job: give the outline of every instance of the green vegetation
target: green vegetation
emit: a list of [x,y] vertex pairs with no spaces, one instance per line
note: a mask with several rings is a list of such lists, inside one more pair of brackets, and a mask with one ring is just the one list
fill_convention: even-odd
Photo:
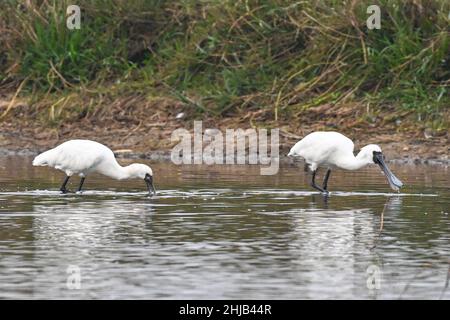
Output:
[[[66,29],[66,7],[73,2],[54,0],[27,1],[7,0],[0,3],[0,88],[14,93],[22,82],[21,95],[49,99],[48,107],[54,107],[61,97],[72,97],[66,108],[81,112],[80,104],[74,96],[98,100],[107,95],[113,100],[115,95],[142,94],[149,98],[164,96],[179,100],[192,107],[194,113],[206,113],[211,116],[220,117],[253,110],[267,110],[271,120],[290,119],[301,116],[310,108],[325,104],[355,103],[368,112],[388,110],[395,114],[406,115],[437,130],[446,130],[448,126],[450,71],[450,39],[449,22],[450,2],[446,0],[310,1],[292,1],[274,0],[260,1],[238,0],[233,1],[83,0],[74,1],[82,8],[81,30]],[[366,26],[366,8],[375,2],[382,8],[381,30],[368,30]]]

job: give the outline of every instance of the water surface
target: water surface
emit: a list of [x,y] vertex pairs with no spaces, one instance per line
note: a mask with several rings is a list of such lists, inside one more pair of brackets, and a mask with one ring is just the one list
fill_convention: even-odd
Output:
[[[57,191],[65,175],[53,169],[32,167],[30,157],[1,157],[0,162],[0,298],[34,299],[38,298],[153,299],[169,298],[188,299],[316,299],[320,298],[333,299],[450,299],[450,291],[445,288],[450,266],[449,172],[447,167],[407,166],[392,166],[393,171],[406,185],[399,194],[391,192],[378,168],[369,168],[355,172],[332,172],[329,185],[332,194],[327,198],[311,190],[302,166],[289,166],[281,169],[277,176],[260,176],[258,166],[177,166],[170,164],[152,164],[158,195],[150,199],[146,195],[144,181],[119,182],[97,175],[87,178],[84,193],[61,195]],[[80,272],[80,289],[74,289],[70,271]],[[76,189],[79,179],[74,177],[68,189]],[[379,231],[383,210],[384,222],[381,235]]]

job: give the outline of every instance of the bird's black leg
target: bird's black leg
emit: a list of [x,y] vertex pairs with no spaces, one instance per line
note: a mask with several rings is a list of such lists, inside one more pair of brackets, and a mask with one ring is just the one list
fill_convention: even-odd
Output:
[[309,165],[306,163],[304,165],[304,172],[308,172]]
[[323,184],[323,188],[326,192],[327,190],[327,185],[328,181],[331,171],[331,169],[328,169],[324,178]]
[[327,191],[322,188],[315,183],[315,177],[317,170],[317,169],[312,172],[312,177],[311,186],[316,189],[324,193],[327,193]]
[[85,177],[81,177],[80,183],[77,191],[80,192],[81,192],[82,187],[85,180]]
[[61,192],[63,193],[67,193],[68,189],[67,191],[66,186],[70,178],[70,176],[66,176],[66,177],[60,189]]

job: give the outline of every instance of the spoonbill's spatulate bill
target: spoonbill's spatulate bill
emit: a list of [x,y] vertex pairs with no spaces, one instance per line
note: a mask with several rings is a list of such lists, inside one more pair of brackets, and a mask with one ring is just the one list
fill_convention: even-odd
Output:
[[123,167],[116,161],[114,154],[109,148],[97,142],[89,140],[70,140],[37,156],[33,161],[33,166],[47,166],[64,171],[66,173],[66,177],[60,189],[63,194],[67,192],[66,186],[71,176],[77,173],[81,178],[78,191],[81,191],[85,178],[89,173],[96,172],[118,180],[129,179],[143,179],[147,186],[150,195],[156,193],[153,182],[153,173],[151,168],[144,164],[136,163]]
[[[312,171],[312,177],[311,186],[322,192],[327,193],[327,184],[331,171],[331,167],[337,167],[348,170],[356,170],[370,164],[378,164],[386,177],[391,188],[396,191],[404,185],[390,170],[386,164],[380,147],[374,144],[370,144],[363,147],[355,158],[353,153],[354,149],[354,144],[348,137],[336,132],[319,132],[310,133],[292,147],[288,155],[292,157],[303,157]],[[315,176],[317,171],[320,166],[328,167],[322,187],[318,186],[315,182]]]

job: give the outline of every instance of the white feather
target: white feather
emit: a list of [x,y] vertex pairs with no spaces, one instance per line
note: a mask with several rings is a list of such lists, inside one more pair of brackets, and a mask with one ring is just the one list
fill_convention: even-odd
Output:
[[70,140],[60,145],[37,156],[33,161],[33,166],[48,166],[65,172],[67,176],[71,176],[77,174],[81,176],[85,176],[91,172],[97,172],[116,179],[145,178],[146,174],[153,174],[151,168],[143,164],[134,164],[124,167],[120,166],[116,160],[113,152],[107,147],[97,142],[89,140]]
[[[302,157],[309,166],[312,171],[316,171],[320,166],[331,167],[337,167],[348,170],[357,170],[367,165],[375,163],[374,156],[377,153],[381,153],[381,148],[377,145],[373,144],[365,145],[355,157],[354,153],[354,143],[347,137],[337,132],[332,132],[318,131],[307,135],[292,147],[288,155],[292,157]],[[383,161],[383,170],[388,179],[390,185],[395,190],[402,186],[402,182],[392,174]]]

